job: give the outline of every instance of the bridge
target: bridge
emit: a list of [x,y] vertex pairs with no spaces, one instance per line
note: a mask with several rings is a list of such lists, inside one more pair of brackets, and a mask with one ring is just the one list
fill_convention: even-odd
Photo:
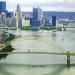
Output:
[[70,25],[65,25],[64,28],[75,28],[75,24],[68,24]]
[[[38,38],[40,39],[36,38],[38,37],[34,37],[27,35],[29,36],[26,36],[24,40],[39,40],[37,41],[42,42],[53,47],[58,49],[60,52],[53,52],[39,51],[40,52],[36,51],[38,52],[28,50],[27,52],[6,52],[8,51],[4,52],[0,52],[0,55],[7,54],[31,54],[29,55],[34,54],[39,54],[44,55],[42,54],[49,55],[61,55],[65,56],[63,55],[67,56],[67,66],[69,69],[70,65],[70,56],[75,56],[75,53],[74,53],[67,51],[64,49],[59,45],[51,40],[43,39]],[[16,38],[19,39],[20,35],[19,37],[17,37],[13,40],[9,42],[2,48],[1,49],[5,48],[6,46],[13,42],[15,45],[16,40],[15,42]],[[20,41],[21,41],[21,40],[20,39]]]

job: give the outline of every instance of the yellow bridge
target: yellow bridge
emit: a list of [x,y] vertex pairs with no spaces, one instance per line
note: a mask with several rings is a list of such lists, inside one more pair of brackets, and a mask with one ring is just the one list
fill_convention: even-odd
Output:
[[[41,51],[43,52],[37,52],[28,50],[28,52],[6,52],[8,51],[4,52],[0,52],[0,55],[5,54],[46,54],[59,55],[67,55],[67,65],[69,68],[70,64],[70,56],[75,56],[75,53],[72,53],[66,50],[58,44],[51,40],[44,39],[38,38],[36,35],[36,37],[29,35],[28,36],[24,36],[24,38],[22,39],[27,40],[39,40],[37,41],[42,42],[55,48],[59,50],[60,52],[55,53],[57,52],[47,52]],[[2,48],[1,49],[5,48],[5,47],[13,42],[14,44],[16,39],[16,38],[20,41],[22,40],[18,38],[21,36],[19,36],[17,37],[13,40],[9,42]]]

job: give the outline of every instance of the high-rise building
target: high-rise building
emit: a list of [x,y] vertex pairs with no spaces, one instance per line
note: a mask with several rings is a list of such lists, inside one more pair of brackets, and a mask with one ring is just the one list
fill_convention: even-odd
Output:
[[42,10],[43,9],[38,8],[40,7],[34,8],[33,6],[33,19],[38,21],[42,20],[43,15]]
[[52,16],[52,28],[56,28],[56,16]]
[[18,20],[18,28],[21,28],[22,26],[22,20],[21,16]]
[[17,11],[15,9],[13,12],[13,17],[17,18]]
[[11,27],[11,21],[10,17],[7,17],[6,22],[6,26]]
[[43,27],[47,29],[50,29],[51,25],[51,23],[50,19],[51,21],[50,17],[44,17],[43,22]]
[[4,1],[0,1],[0,14],[6,10],[6,2]]
[[15,17],[12,17],[11,20],[11,27],[16,27],[17,25],[17,21]]
[[16,16],[18,23],[17,23],[19,28],[22,27],[22,17],[21,8],[19,4],[17,4]]
[[13,15],[13,13],[11,12],[7,12],[6,14],[6,18],[7,17],[11,18]]
[[31,27],[30,25],[30,27],[35,28],[40,28],[41,26],[41,21],[43,16],[42,9],[41,10],[38,6],[37,8],[33,8],[33,17],[30,22]]
[[2,18],[0,13],[0,24],[2,24]]
[[22,17],[21,8],[19,4],[17,4],[17,11],[16,9],[17,13],[17,18],[20,19],[18,18]]
[[1,13],[2,23],[4,25],[6,25],[6,14],[5,13]]
[[30,18],[30,28],[34,27],[33,26],[33,18]]

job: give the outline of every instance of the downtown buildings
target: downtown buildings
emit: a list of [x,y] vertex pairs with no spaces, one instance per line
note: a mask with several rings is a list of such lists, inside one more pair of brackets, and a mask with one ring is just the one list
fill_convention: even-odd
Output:
[[43,16],[43,12],[42,9],[38,8],[40,7],[35,8],[33,7],[32,19],[31,17],[30,20],[30,27],[33,29],[41,29],[39,28],[48,29],[56,29],[56,16],[47,17]]
[[18,23],[18,27],[22,26],[21,22],[22,24],[21,16],[22,18],[21,14],[21,10],[19,4],[17,4],[16,15],[16,17],[15,17],[13,12],[8,12],[10,11],[6,10],[6,2],[4,1],[0,1],[0,24],[6,27],[15,27],[16,29]]
[[12,12],[7,11],[6,8],[6,2],[4,1],[0,1],[0,24],[6,27],[8,26],[8,27],[12,26],[13,27],[12,23],[12,19],[11,19],[13,15],[12,16]]
[[[17,4],[16,10],[11,12],[7,11],[6,8],[6,3],[7,2],[3,1],[4,2],[0,1],[0,7],[1,5],[0,10],[1,8],[0,15],[0,24],[2,24],[9,27],[13,27],[20,28],[24,26],[30,26],[31,29],[37,29],[44,28],[48,29],[52,28],[55,29],[56,27],[56,16],[48,16],[50,17],[43,16],[43,12],[41,8],[39,7],[33,7],[32,17],[30,16],[28,16],[28,18],[25,18],[22,14],[21,8],[19,4]],[[27,16],[27,14],[25,15]]]

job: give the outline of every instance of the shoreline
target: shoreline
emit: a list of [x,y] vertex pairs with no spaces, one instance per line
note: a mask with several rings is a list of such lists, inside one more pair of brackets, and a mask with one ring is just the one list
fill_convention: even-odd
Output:
[[[11,52],[15,49],[14,48],[13,49],[11,45],[8,45],[0,51],[1,52]],[[0,54],[0,60],[3,58],[5,58],[9,55],[7,54]]]

